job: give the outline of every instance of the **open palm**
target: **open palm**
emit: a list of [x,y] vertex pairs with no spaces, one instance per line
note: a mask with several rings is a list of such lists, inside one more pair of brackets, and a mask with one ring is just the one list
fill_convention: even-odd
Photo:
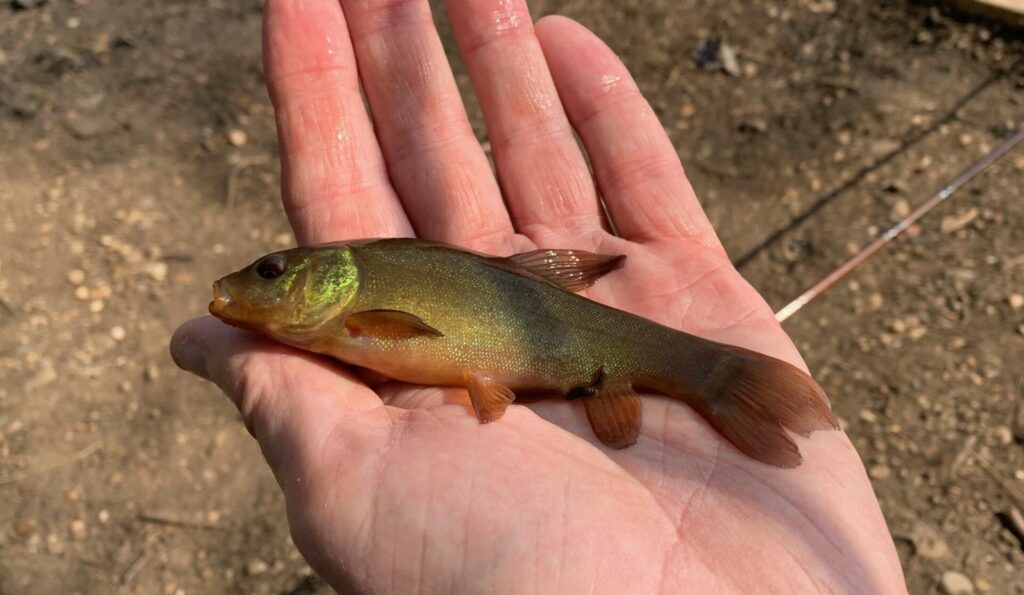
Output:
[[[808,592],[897,592],[904,589],[898,560],[860,460],[842,432],[823,432],[798,442],[806,462],[794,471],[774,468],[743,457],[685,406],[657,396],[645,397],[644,428],[636,446],[618,452],[602,447],[593,437],[580,404],[555,399],[511,407],[498,423],[479,425],[462,390],[419,387],[384,381],[368,383],[340,365],[202,318],[182,326],[171,345],[181,366],[218,383],[238,405],[285,493],[294,540],[314,568],[338,588],[375,592]],[[546,18],[534,26],[522,0],[449,0],[448,6],[459,46],[483,109],[501,186],[472,132],[425,0],[267,0],[263,49],[283,154],[285,206],[300,242],[416,235],[502,256],[538,247],[573,248],[628,256],[626,265],[588,290],[591,298],[697,335],[754,349],[804,366],[763,300],[733,269],[693,194],[672,146],[624,67],[606,46],[581,26],[564,18]],[[598,198],[599,188],[618,235],[612,234]],[[581,137],[593,167],[592,174],[572,132]],[[368,116],[360,92],[360,81],[373,116]]]

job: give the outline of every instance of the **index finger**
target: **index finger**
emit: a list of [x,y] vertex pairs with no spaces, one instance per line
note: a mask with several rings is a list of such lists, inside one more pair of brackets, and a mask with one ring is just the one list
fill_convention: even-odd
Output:
[[263,37],[264,60],[268,88],[275,107],[282,162],[282,197],[285,209],[300,244],[370,237],[412,236],[412,228],[390,183],[387,170],[360,93],[357,69],[344,15],[337,0],[268,0],[265,7]]

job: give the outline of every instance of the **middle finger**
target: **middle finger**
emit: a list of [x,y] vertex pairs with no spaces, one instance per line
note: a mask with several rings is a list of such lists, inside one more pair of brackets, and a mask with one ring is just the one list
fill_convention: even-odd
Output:
[[342,0],[362,81],[392,181],[419,236],[431,239],[471,245],[475,248],[484,249],[501,244],[514,231],[489,164],[470,127],[459,92],[432,19],[427,0]]
[[515,227],[538,243],[551,245],[567,233],[588,235],[601,232],[602,215],[591,175],[564,111],[533,27],[527,6],[523,0],[447,0],[456,39],[466,63],[484,115],[495,161]]

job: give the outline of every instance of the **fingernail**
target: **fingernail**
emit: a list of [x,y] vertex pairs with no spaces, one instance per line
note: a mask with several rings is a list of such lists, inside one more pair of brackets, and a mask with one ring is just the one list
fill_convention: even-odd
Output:
[[206,366],[206,355],[203,346],[184,329],[178,329],[172,338],[170,345],[170,354],[174,362],[182,369],[204,378],[209,379]]

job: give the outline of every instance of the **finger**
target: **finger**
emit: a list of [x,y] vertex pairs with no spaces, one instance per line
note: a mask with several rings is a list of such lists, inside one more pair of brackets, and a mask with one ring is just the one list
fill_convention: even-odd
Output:
[[363,0],[342,0],[362,80],[391,179],[401,198],[418,236],[463,244],[475,244],[477,239],[511,236],[513,229],[490,166],[469,124],[460,95],[431,15],[428,0],[389,0],[382,2]]
[[388,411],[376,395],[346,370],[314,355],[298,351],[256,335],[227,326],[209,316],[185,323],[175,333],[171,342],[171,355],[180,368],[216,383],[238,408],[250,432],[256,439],[282,487],[290,485],[298,478],[308,478],[317,473],[316,462],[322,457],[325,448],[342,449],[354,458],[378,448],[385,442],[390,423]]
[[264,61],[269,91],[275,107],[282,158],[283,197],[285,209],[301,244],[356,238],[412,235],[411,227],[388,179],[386,168],[360,95],[356,65],[341,8],[336,0],[268,0],[265,7],[264,26]]
[[602,215],[590,173],[564,112],[538,42],[526,4],[521,0],[448,0],[448,5],[457,42],[468,69],[485,118],[493,156],[514,223],[518,230],[540,242],[552,232],[599,232],[602,224]]
[[601,193],[609,209],[612,220],[623,237],[638,241],[668,238],[688,237],[720,249],[718,241],[686,177],[675,150],[654,113],[622,63],[604,43],[581,25],[564,17],[547,17],[537,23],[537,32],[556,85],[573,126],[580,135],[591,159]]

